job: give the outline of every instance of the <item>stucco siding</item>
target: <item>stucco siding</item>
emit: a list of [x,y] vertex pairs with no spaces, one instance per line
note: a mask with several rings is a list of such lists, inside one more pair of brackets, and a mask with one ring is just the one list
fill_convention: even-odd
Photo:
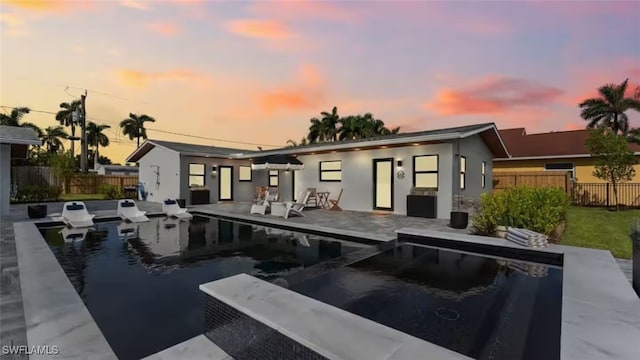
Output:
[[[143,157],[139,160],[139,182],[143,183],[145,189],[148,193],[147,197],[147,201],[160,202],[168,198],[180,198],[180,158],[177,152],[161,147],[157,146],[152,149]],[[157,176],[156,169],[159,173]]]
[[[492,172],[493,166],[493,155],[490,150],[484,142],[479,136],[474,136],[460,140],[460,155],[466,157],[465,188],[460,190],[460,194],[463,198],[475,201],[479,199],[480,195],[485,192],[491,191],[493,182]],[[456,195],[460,185],[460,162],[456,160],[454,164],[455,173],[453,194]],[[485,162],[485,187],[482,186],[482,162]],[[457,146],[454,142],[453,147],[455,154]]]
[[[298,157],[304,164],[304,170],[296,171],[295,180],[295,189],[299,191],[313,186],[319,191],[330,191],[330,199],[337,198],[341,189],[343,189],[340,205],[344,210],[363,211],[372,211],[374,207],[373,186],[373,159],[391,158],[395,160],[393,165],[394,187],[393,201],[394,205],[393,213],[400,214],[406,214],[406,197],[410,192],[413,185],[413,156],[420,155],[439,155],[438,192],[438,204],[437,213],[439,218],[447,219],[451,210],[452,190],[452,148],[450,143],[428,145],[410,146],[383,149],[367,150],[311,155],[302,155]],[[319,162],[332,160],[341,160],[342,178],[341,182],[332,182],[320,181]],[[404,171],[405,175],[404,179],[399,179],[397,175],[400,170]],[[402,167],[397,166],[398,159],[403,161]]]

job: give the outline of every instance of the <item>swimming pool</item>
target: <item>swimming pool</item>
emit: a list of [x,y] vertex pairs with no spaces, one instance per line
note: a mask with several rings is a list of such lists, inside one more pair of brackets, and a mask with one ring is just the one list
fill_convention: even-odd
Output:
[[477,359],[559,359],[562,297],[562,268],[541,264],[518,261],[423,246],[401,244],[396,248],[293,285],[289,289],[395,329]]
[[137,224],[113,223],[98,223],[93,230],[77,230],[59,227],[40,229],[49,246],[116,354],[121,359],[138,359],[204,333],[204,295],[197,289],[200,284],[241,273],[247,273],[266,280],[272,280],[289,275],[325,260],[332,259],[364,247],[363,245],[317,236],[205,217],[196,217],[188,221],[152,217],[149,222]]

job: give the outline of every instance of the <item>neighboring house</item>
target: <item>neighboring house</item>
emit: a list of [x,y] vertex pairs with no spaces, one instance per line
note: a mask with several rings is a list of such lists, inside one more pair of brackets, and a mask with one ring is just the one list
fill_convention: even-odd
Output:
[[[589,135],[589,130],[583,130],[563,131],[533,134],[527,134],[524,128],[514,128],[499,131],[511,157],[510,158],[498,157],[493,161],[493,169],[495,173],[506,172],[527,172],[556,171],[569,172],[573,180],[580,183],[607,183],[593,176],[595,162],[585,147],[585,143]],[[636,155],[640,157],[640,144],[630,144],[630,148],[634,151]],[[636,166],[636,171],[640,171],[640,167]]]
[[9,206],[11,190],[11,159],[26,158],[29,145],[41,145],[42,141],[37,136],[34,130],[24,127],[0,126],[0,215],[5,216],[9,214]]
[[98,164],[96,171],[98,175],[124,176],[137,176],[139,171],[138,172],[138,167],[134,166],[110,165]]
[[335,199],[343,189],[340,205],[344,210],[365,211],[384,211],[397,214],[406,214],[406,197],[414,187],[431,188],[437,196],[437,218],[448,219],[458,194],[466,199],[477,199],[481,193],[491,190],[493,157],[509,157],[495,124],[484,124],[393,135],[357,140],[322,143],[264,151],[255,151],[186,144],[164,141],[148,140],[128,157],[126,161],[139,163],[139,178],[148,193],[147,200],[158,202],[166,198],[185,198],[188,204],[199,203],[203,196],[194,196],[202,188],[208,203],[223,201],[249,201],[254,198],[256,186],[277,187],[282,201],[291,200],[305,188],[314,188],[318,191],[329,191]]

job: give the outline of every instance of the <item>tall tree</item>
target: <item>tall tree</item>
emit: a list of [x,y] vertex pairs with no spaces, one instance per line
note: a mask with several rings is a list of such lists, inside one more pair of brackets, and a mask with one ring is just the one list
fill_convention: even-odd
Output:
[[621,182],[627,181],[631,181],[635,175],[635,171],[634,166],[636,162],[634,153],[630,148],[626,138],[609,131],[605,132],[604,129],[596,129],[591,131],[590,135],[585,144],[590,154],[595,160],[595,168],[593,175],[612,184],[613,192],[617,210],[619,209],[617,185]]
[[43,134],[41,138],[43,141],[43,143],[49,153],[56,153],[61,150],[64,150],[62,139],[67,139],[68,135],[62,126],[50,126],[45,129]]
[[[86,128],[87,135],[87,140],[88,144],[95,147],[95,158],[100,160],[99,151],[99,146],[105,147],[109,145],[110,141],[108,137],[103,131],[111,127],[105,124],[99,125],[93,122],[88,122]],[[94,163],[95,166],[95,160]]]
[[616,134],[621,133],[625,135],[629,132],[629,121],[625,111],[632,110],[640,111],[640,99],[632,97],[624,97],[628,86],[628,78],[620,84],[608,84],[603,86],[598,89],[599,97],[585,100],[579,104],[581,111],[581,117],[589,122],[588,128],[607,128],[611,130]]
[[324,141],[336,141],[338,136],[338,131],[336,127],[339,123],[340,117],[336,106],[334,106],[331,112],[324,112],[326,111],[321,112],[322,117],[321,121],[322,125]]
[[296,141],[291,139],[287,140],[287,143],[289,147],[294,147],[308,145],[307,138],[303,137],[300,142],[296,142]]
[[17,107],[13,108],[9,114],[4,113],[0,114],[0,125],[10,126],[32,128],[37,134],[40,138],[43,134],[42,130],[36,125],[32,123],[28,122],[21,122],[22,118],[27,114],[29,114],[30,110],[28,107]]
[[71,142],[70,151],[70,155],[73,159],[75,150],[75,146],[74,146],[76,137],[75,135],[76,125],[73,114],[81,107],[81,100],[75,100],[69,103],[64,102],[59,105],[60,109],[55,116],[56,121],[58,121],[61,126],[70,127],[71,131],[70,144]]
[[154,118],[145,114],[139,115],[133,113],[129,113],[129,118],[125,119],[120,122],[120,126],[124,134],[129,136],[130,140],[137,139],[137,146],[140,147],[140,138],[147,139],[146,129],[144,123],[147,122],[155,122]]

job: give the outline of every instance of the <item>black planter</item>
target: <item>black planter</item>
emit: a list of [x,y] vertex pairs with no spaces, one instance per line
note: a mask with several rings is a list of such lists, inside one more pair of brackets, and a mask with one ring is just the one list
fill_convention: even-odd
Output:
[[32,219],[36,219],[43,218],[47,216],[47,205],[30,205],[27,207],[28,217]]
[[452,228],[459,229],[465,229],[468,225],[468,215],[470,215],[466,212],[452,211],[450,214],[450,225]]
[[180,208],[185,208],[186,206],[186,199],[176,199],[176,201],[178,204]]

